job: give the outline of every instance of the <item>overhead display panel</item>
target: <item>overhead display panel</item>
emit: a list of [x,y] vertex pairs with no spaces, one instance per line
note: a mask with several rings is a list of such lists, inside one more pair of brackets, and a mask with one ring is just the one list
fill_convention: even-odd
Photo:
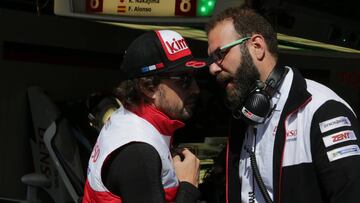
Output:
[[104,14],[108,14],[126,16],[166,16],[170,17],[171,16],[200,16],[202,17],[207,16],[211,16],[214,10],[216,0],[86,0],[86,13]]
[[243,4],[244,0],[163,0],[55,0],[55,6],[54,8],[55,14],[59,15],[84,18],[97,20],[117,22],[159,24],[170,24],[193,25],[202,24],[207,22],[211,16],[224,9],[231,6],[239,6]]

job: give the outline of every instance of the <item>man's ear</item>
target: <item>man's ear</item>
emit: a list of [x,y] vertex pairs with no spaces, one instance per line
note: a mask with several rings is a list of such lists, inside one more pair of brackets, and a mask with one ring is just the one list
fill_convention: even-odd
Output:
[[149,84],[149,82],[144,80],[140,80],[139,82],[139,86],[140,90],[144,95],[145,96],[149,99],[155,99],[156,96],[156,92],[158,88],[158,86],[155,86],[151,84]]
[[260,61],[262,61],[265,56],[266,45],[265,40],[262,35],[260,35],[256,34],[252,36],[250,40],[250,48],[254,58],[255,58]]

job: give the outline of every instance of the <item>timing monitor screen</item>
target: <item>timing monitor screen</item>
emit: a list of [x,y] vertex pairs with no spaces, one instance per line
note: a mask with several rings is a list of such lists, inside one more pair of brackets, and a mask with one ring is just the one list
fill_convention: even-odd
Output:
[[116,22],[135,23],[168,24],[179,24],[183,26],[188,25],[196,25],[206,23],[210,17],[214,15],[218,12],[228,7],[233,7],[242,5],[245,2],[236,0],[221,1],[217,0],[70,0],[66,1],[62,0],[55,0],[54,9],[56,15],[85,18],[90,19]]
[[211,16],[215,8],[216,0],[86,0],[86,13],[92,13],[111,14],[115,15],[136,16]]

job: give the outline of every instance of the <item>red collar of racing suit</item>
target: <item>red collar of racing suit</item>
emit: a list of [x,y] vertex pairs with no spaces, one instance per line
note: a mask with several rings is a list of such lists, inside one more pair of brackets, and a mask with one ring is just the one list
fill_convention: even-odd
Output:
[[150,123],[163,135],[172,137],[175,131],[176,130],[185,126],[186,125],[182,122],[178,120],[174,120],[169,118],[168,116],[151,105],[140,105],[139,107],[131,111],[140,117],[146,120]]

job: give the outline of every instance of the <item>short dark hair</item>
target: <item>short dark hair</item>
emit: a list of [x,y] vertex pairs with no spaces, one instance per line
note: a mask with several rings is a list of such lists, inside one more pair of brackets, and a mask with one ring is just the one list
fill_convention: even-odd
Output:
[[150,103],[150,101],[147,96],[144,95],[143,90],[145,88],[154,88],[160,84],[160,80],[158,77],[154,76],[150,76],[146,77],[138,78],[123,81],[115,88],[114,93],[121,103],[126,109],[132,109],[137,107],[142,103],[146,104]]
[[269,51],[273,56],[277,58],[278,54],[278,46],[277,37],[276,33],[270,23],[263,17],[250,8],[238,7],[230,7],[217,15],[208,22],[205,29],[207,34],[220,22],[226,20],[232,20],[235,29],[241,37],[250,36],[253,34],[259,34],[263,36],[268,47]]

